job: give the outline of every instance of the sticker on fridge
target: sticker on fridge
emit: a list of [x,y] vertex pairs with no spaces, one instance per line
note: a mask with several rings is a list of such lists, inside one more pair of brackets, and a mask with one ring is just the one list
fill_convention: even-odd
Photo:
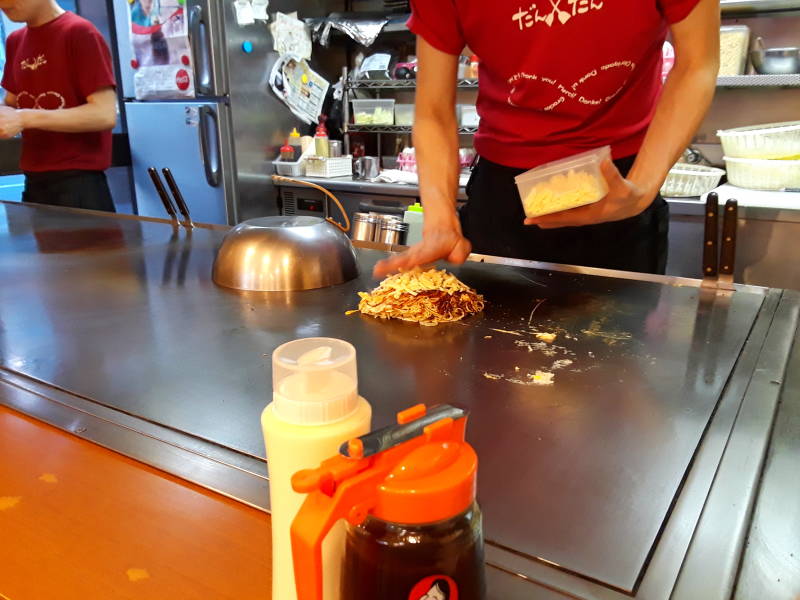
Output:
[[140,100],[150,100],[194,97],[194,89],[185,0],[129,0],[131,40],[133,50],[134,84],[136,98]]
[[452,578],[442,575],[438,575],[428,577],[422,580],[414,587],[409,595],[409,600],[458,600],[458,591],[456,583]]

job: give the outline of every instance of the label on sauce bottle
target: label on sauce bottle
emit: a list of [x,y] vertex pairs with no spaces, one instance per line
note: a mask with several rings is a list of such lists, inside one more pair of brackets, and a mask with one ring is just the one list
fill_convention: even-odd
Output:
[[442,575],[434,575],[425,578],[415,585],[408,596],[409,600],[458,600],[458,591],[456,583],[452,578]]

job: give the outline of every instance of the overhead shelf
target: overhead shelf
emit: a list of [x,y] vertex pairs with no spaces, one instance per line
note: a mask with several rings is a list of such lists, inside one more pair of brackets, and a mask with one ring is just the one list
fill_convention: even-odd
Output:
[[[348,133],[374,133],[397,134],[412,133],[412,126],[390,125],[364,125],[350,124],[347,128]],[[460,127],[457,133],[464,135],[471,135],[477,132],[478,127]]]
[[771,12],[795,11],[800,9],[800,0],[721,0],[720,5],[722,15],[726,17],[737,15],[748,15]]
[[[411,89],[416,88],[416,80],[413,79],[409,80],[360,80],[349,82],[347,86],[350,89]],[[478,89],[478,79],[460,79],[457,84],[459,88]]]
[[734,87],[738,88],[747,87],[757,88],[762,87],[800,87],[800,74],[791,74],[789,75],[757,75],[725,76],[719,77],[717,83],[717,87]]

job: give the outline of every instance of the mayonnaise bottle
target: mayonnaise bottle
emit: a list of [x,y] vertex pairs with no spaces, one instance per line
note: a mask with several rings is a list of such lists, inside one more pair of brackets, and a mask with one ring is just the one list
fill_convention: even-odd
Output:
[[[297,600],[291,549],[290,527],[305,497],[293,491],[290,478],[299,470],[315,468],[323,461],[338,453],[341,443],[368,433],[371,428],[371,406],[358,393],[356,354],[355,348],[347,342],[331,338],[303,338],[283,344],[273,352],[273,401],[264,409],[261,419],[268,465],[272,522],[273,583],[272,600]],[[342,521],[328,534],[323,543],[324,599],[331,600],[340,599],[339,581],[345,544],[345,525]]]

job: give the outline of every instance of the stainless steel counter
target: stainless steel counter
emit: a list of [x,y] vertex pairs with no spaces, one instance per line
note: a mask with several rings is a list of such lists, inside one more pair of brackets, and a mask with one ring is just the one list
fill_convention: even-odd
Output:
[[[696,598],[692,569],[710,569],[705,547],[734,558],[740,557],[774,416],[785,371],[800,302],[796,294],[742,286],[732,297],[698,289],[697,282],[522,263],[463,265],[455,273],[487,296],[485,313],[462,323],[426,328],[343,313],[357,304],[356,291],[373,287],[369,271],[382,252],[359,249],[360,279],[340,286],[307,292],[250,294],[219,289],[210,280],[211,264],[223,230],[174,231],[168,223],[52,208],[0,204],[0,276],[6,284],[0,290],[0,402],[248,503],[267,508],[266,470],[258,415],[271,396],[270,354],[278,344],[297,337],[330,336],[351,340],[359,352],[360,390],[375,408],[374,426],[389,424],[395,412],[418,402],[456,402],[471,410],[469,436],[481,459],[479,497],[485,512],[493,597],[666,598],[674,588],[679,597]],[[721,527],[718,518],[734,496],[746,511]],[[529,376],[539,370],[555,373],[553,386],[533,385]],[[736,581],[737,570],[719,572],[720,590],[730,589]],[[557,332],[553,345],[539,341],[536,332]],[[748,449],[750,462],[742,466],[732,458]]]

